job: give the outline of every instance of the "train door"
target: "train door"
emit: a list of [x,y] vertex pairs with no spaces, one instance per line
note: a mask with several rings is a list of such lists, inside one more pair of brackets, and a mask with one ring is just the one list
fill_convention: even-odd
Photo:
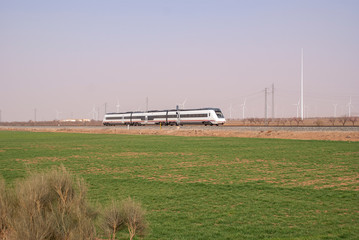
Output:
[[176,107],[176,111],[177,121],[176,123],[179,127],[180,123],[180,113],[178,105]]
[[168,109],[166,112],[166,125],[168,125]]

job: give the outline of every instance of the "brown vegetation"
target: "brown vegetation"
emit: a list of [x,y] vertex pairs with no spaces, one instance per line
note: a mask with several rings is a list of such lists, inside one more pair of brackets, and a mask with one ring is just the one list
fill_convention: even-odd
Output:
[[112,201],[112,203],[109,207],[105,209],[103,216],[103,222],[101,227],[108,236],[109,239],[114,240],[116,239],[116,233],[124,227],[124,221],[121,210],[117,201]]
[[45,132],[74,132],[81,133],[104,134],[116,134],[145,135],[163,135],[186,136],[205,136],[228,137],[255,138],[267,138],[290,139],[313,140],[322,140],[345,141],[359,141],[359,131],[303,131],[277,130],[273,129],[266,131],[258,130],[234,129],[211,127],[199,129],[183,128],[178,127],[156,128],[129,127],[129,129],[125,128],[112,127],[100,128],[49,128],[39,127],[41,128],[33,127],[26,128],[8,127],[0,127],[0,130],[11,131],[22,131]]
[[111,240],[115,240],[117,232],[127,227],[129,235],[130,240],[131,240],[137,235],[143,237],[148,227],[147,222],[145,218],[145,213],[140,204],[136,202],[130,198],[124,200],[120,203],[116,201],[112,201],[112,203],[105,211],[103,215],[103,221],[102,228]]
[[230,126],[358,126],[357,121],[358,123],[358,117],[351,117],[346,116],[342,117],[333,118],[335,117],[323,118],[307,118],[303,120],[300,118],[292,117],[294,118],[278,118],[272,119],[268,118],[266,121],[264,118],[259,118],[237,119],[229,119],[226,124]]
[[64,126],[62,127],[71,126],[79,126],[77,127],[84,126],[102,126],[102,121],[97,121],[93,120],[85,122],[83,121],[68,121],[70,122],[62,121],[55,120],[53,121],[37,121],[17,122],[0,122],[0,126]]
[[44,174],[34,174],[23,181],[17,183],[15,188],[12,194],[6,193],[4,201],[7,206],[7,211],[4,215],[5,221],[4,231],[2,231],[3,239],[22,239],[26,240],[39,239],[95,239],[96,230],[92,222],[96,217],[97,213],[90,208],[86,200],[86,187],[83,181],[73,179],[63,167],[58,170],[56,169]]
[[[27,179],[17,182],[14,189],[7,189],[4,180],[0,178],[0,239],[5,240],[21,239],[24,240],[47,240],[96,239],[96,229],[94,224],[99,212],[94,210],[88,203],[86,197],[87,189],[83,180],[73,178],[63,167],[44,173],[38,173],[30,175]],[[109,225],[114,229],[109,239],[115,239],[115,232],[121,229],[120,226],[127,226],[131,240],[136,235],[143,235],[148,227],[144,217],[144,212],[138,203],[134,202],[131,198],[123,202],[118,208],[112,208],[103,215],[104,222],[102,226]]]
[[135,235],[143,236],[145,233],[147,229],[147,223],[145,219],[145,213],[142,209],[141,205],[130,198],[124,200],[121,205],[121,211],[124,222],[128,230],[130,236],[130,240],[132,240],[133,239]]

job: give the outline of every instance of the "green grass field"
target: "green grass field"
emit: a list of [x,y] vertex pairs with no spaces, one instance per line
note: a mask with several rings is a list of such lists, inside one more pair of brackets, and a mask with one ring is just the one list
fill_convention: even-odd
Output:
[[9,185],[32,172],[47,169],[55,165],[63,165],[75,175],[83,177],[89,185],[88,196],[93,203],[107,204],[112,198],[123,199],[129,196],[140,202],[147,211],[147,216],[151,230],[145,239],[359,239],[359,142],[303,141],[299,140],[253,139],[209,137],[147,136],[58,133],[2,132],[0,134],[0,173]]

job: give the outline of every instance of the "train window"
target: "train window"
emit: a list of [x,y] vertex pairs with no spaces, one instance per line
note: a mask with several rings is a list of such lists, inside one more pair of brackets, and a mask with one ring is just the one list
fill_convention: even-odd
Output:
[[181,118],[194,118],[207,117],[207,114],[181,114]]
[[106,120],[117,120],[122,119],[122,117],[106,117]]
[[224,118],[224,117],[221,111],[215,111],[216,114],[218,118]]

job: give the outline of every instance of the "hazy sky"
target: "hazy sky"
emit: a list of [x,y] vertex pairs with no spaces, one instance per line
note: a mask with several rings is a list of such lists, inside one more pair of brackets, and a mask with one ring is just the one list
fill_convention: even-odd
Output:
[[[174,108],[185,101],[185,108],[210,107],[220,107],[226,116],[242,117],[242,103],[246,100],[245,117],[264,117],[264,90],[274,84],[275,108],[275,117],[294,117],[297,113],[296,105],[300,97],[300,77],[301,47],[304,51],[305,113],[309,116],[334,116],[335,103],[337,116],[348,114],[351,96],[351,114],[359,115],[359,1],[339,0],[282,1],[230,0],[132,1],[111,0],[103,1],[25,1],[0,1],[0,106],[2,121],[23,121],[34,120],[34,108],[37,113],[37,121],[70,118],[92,118],[94,107],[102,119],[107,102],[107,111],[114,112],[119,101],[120,111],[145,110],[147,96],[150,109]],[[272,96],[268,94],[268,116],[271,116],[271,104]]]

